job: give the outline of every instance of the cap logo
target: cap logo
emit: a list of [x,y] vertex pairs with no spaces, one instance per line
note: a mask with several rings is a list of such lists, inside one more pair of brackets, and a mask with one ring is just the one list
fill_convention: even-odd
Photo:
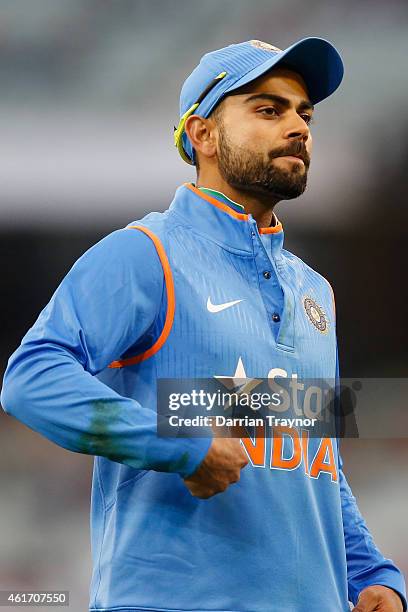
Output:
[[280,52],[283,51],[279,48],[275,46],[265,42],[258,40],[251,40],[250,43],[254,47],[269,51],[276,53],[276,52]]

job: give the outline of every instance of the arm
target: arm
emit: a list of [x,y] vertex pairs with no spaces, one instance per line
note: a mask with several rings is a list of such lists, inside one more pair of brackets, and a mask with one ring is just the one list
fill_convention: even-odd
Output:
[[349,599],[356,605],[360,592],[371,585],[382,585],[396,591],[400,597],[403,605],[403,610],[407,611],[406,591],[404,577],[400,571],[391,560],[384,557],[376,546],[357,505],[356,500],[349,486],[342,470],[343,463],[339,454],[339,477],[343,522],[344,535],[346,551],[348,584]]
[[[357,505],[356,499],[353,495],[342,468],[343,464],[339,449],[339,439],[338,444],[339,472],[339,480],[344,536],[347,566],[348,592],[349,599],[355,606],[363,590],[368,589],[363,597],[368,602],[368,606],[361,602],[361,610],[381,609],[390,610],[394,608],[382,608],[370,607],[371,602],[380,603],[380,599],[371,596],[373,591],[372,585],[381,585],[395,591],[401,600],[404,612],[407,610],[406,589],[404,577],[400,571],[391,560],[384,557],[376,546]],[[338,347],[336,342],[336,415],[340,416],[340,421],[337,421],[338,430],[343,431],[342,414],[339,403],[340,395],[340,381]],[[336,321],[336,313],[334,293],[330,285],[333,305],[333,320]],[[384,591],[381,586],[377,591],[378,597],[381,598]]]
[[[343,462],[338,449],[339,465],[339,480],[344,536],[346,553],[349,600],[355,605],[359,601],[362,611],[378,609],[386,611],[395,609],[395,607],[388,607],[382,608],[371,607],[372,602],[374,606],[382,597],[386,603],[391,600],[390,605],[393,606],[392,600],[396,598],[391,596],[382,587],[386,587],[396,592],[401,600],[403,612],[407,611],[406,589],[403,575],[390,559],[386,559],[377,548],[361,514],[343,471]],[[338,352],[336,358],[336,385],[340,382]],[[363,602],[359,597],[364,589],[368,589],[363,596]],[[373,585],[383,585],[381,587],[373,589]]]
[[139,403],[134,399],[121,396],[94,376],[123,354],[153,325],[161,303],[164,287],[162,266],[154,245],[150,238],[140,231],[122,229],[112,233],[88,250],[74,265],[11,357],[4,377],[1,401],[5,411],[59,445],[71,451],[103,456],[135,468],[176,472],[185,477],[193,473],[206,455],[210,443],[208,439],[157,438],[156,411]]

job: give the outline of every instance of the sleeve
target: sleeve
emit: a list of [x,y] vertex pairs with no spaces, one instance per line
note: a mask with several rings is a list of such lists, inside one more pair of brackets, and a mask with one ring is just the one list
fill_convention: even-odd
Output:
[[102,456],[135,468],[174,472],[186,477],[194,472],[207,453],[211,440],[207,438],[162,438],[157,436],[157,411],[142,405],[134,399],[122,396],[94,376],[127,351],[153,325],[161,304],[164,286],[164,273],[153,241],[141,231],[120,229],[105,237],[78,259],[9,360],[4,377],[1,400],[4,411],[57,444],[71,451]]
[[363,518],[359,510],[355,499],[344,475],[342,468],[343,462],[339,455],[339,477],[343,524],[346,551],[348,586],[349,599],[355,606],[360,592],[369,585],[383,585],[396,591],[402,600],[404,612],[407,610],[406,589],[404,577],[401,572],[395,565],[392,560],[384,558],[376,546]]
[[[404,577],[402,573],[391,560],[384,557],[374,543],[373,538],[360,512],[355,498],[343,472],[343,462],[339,451],[339,479],[343,526],[347,567],[348,591],[349,600],[356,605],[360,592],[369,585],[382,585],[390,588],[397,592],[401,599],[404,612],[407,610],[406,589]],[[336,362],[336,384],[338,389],[340,384],[338,352],[337,351]]]

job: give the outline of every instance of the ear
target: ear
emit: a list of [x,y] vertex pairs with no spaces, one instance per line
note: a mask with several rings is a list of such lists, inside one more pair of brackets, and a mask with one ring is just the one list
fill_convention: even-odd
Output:
[[216,144],[216,126],[214,121],[210,119],[204,118],[198,115],[191,115],[186,121],[184,129],[194,149],[199,152],[205,157],[211,158],[215,156],[217,151]]

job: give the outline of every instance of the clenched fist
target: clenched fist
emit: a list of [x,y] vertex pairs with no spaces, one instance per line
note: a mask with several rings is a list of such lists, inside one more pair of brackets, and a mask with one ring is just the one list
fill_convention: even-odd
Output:
[[208,452],[201,464],[194,474],[184,479],[186,485],[192,495],[202,499],[206,499],[226,490],[228,486],[239,481],[241,469],[248,465],[248,460],[239,438],[228,438],[214,437]]
[[384,612],[402,612],[403,608],[401,599],[397,593],[390,588],[380,585],[371,585],[373,586],[366,587],[360,594],[356,607],[354,608],[354,612],[369,612],[373,611]]

